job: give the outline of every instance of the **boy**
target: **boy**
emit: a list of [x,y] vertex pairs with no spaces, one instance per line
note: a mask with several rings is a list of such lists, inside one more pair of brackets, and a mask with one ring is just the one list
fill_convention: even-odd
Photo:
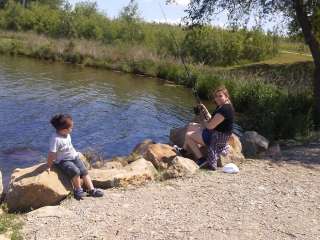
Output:
[[94,188],[90,177],[86,168],[84,164],[80,158],[80,153],[75,150],[71,142],[70,134],[73,128],[73,121],[71,115],[66,115],[60,114],[54,116],[50,121],[56,131],[53,135],[50,142],[50,146],[48,156],[48,163],[49,167],[48,171],[50,172],[50,169],[54,163],[57,167],[71,179],[74,189],[74,197],[78,200],[82,199],[87,195],[84,191],[81,186],[81,177],[83,180],[85,185],[88,190],[88,194],[93,197],[102,197],[103,193],[101,190]]

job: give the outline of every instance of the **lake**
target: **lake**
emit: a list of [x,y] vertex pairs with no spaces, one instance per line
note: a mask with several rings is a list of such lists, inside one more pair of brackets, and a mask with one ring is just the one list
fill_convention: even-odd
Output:
[[0,167],[4,177],[4,181],[7,182],[12,170],[17,167],[25,167],[45,160],[47,154],[49,139],[54,131],[49,122],[53,115],[59,113],[70,113],[74,120],[74,127],[72,135],[73,144],[77,150],[82,151],[93,150],[108,158],[113,156],[129,154],[136,144],[147,138],[164,143],[169,142],[169,129],[186,124],[192,117],[192,111],[195,101],[191,90],[183,87],[174,85],[162,80],[91,68],[86,68],[67,64],[46,62],[25,58],[18,57],[0,56]]

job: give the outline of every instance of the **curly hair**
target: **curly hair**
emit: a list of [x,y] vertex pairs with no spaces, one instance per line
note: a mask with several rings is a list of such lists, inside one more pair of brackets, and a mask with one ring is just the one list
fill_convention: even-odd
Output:
[[67,129],[71,127],[72,125],[72,120],[73,122],[71,115],[65,114],[57,114],[51,118],[50,122],[54,128],[58,131],[59,130]]

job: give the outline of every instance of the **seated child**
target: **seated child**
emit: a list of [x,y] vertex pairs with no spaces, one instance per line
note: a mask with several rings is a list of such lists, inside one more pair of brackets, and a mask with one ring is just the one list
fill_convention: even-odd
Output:
[[79,200],[87,195],[84,191],[81,186],[81,178],[83,179],[85,186],[88,190],[88,194],[93,197],[102,197],[103,193],[101,190],[94,188],[90,177],[86,168],[84,164],[80,158],[80,153],[75,150],[71,142],[70,134],[73,128],[73,121],[71,115],[55,115],[50,121],[56,131],[53,135],[50,142],[50,146],[48,156],[48,162],[49,168],[48,170],[50,173],[50,169],[54,163],[57,167],[71,179],[74,189],[74,197]]

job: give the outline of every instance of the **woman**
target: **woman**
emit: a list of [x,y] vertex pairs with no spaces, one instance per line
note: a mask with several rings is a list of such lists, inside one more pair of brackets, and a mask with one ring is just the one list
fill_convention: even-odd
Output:
[[[196,158],[197,160],[197,164],[201,167],[207,165],[209,169],[216,170],[217,166],[217,162],[219,158],[221,153],[226,149],[227,142],[232,133],[232,129],[234,118],[234,109],[232,105],[228,91],[225,87],[220,87],[213,92],[213,96],[217,107],[208,121],[204,121],[204,126],[195,123],[191,123],[188,127],[185,138],[185,142],[183,148],[178,151],[183,154],[186,152],[186,149],[190,149]],[[206,145],[208,148],[208,158],[204,158],[199,148]],[[202,113],[210,116],[206,108],[203,104],[199,104],[198,108]]]

